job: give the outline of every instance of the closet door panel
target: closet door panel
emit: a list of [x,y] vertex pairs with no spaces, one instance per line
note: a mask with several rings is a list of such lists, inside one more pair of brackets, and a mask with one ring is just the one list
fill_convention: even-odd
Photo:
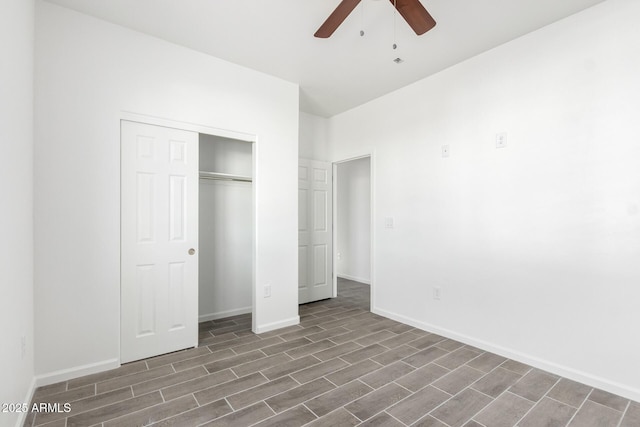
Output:
[[155,334],[156,328],[156,311],[154,301],[155,290],[154,287],[156,273],[153,265],[138,265],[136,271],[136,281],[135,285],[137,293],[137,314],[136,312],[137,324],[136,337],[141,337]]
[[198,342],[197,306],[198,296],[198,151],[198,133],[126,121],[121,121],[121,362],[128,362],[195,346]]
[[328,256],[327,251],[327,245],[322,244],[320,245],[314,245],[314,279],[313,284],[316,288],[318,286],[323,286],[327,284],[327,276],[326,265]]
[[148,173],[137,173],[136,189],[137,193],[136,197],[137,201],[136,212],[136,231],[138,243],[151,243],[155,241],[155,212],[156,208],[155,203],[155,175]]
[[308,220],[307,222],[308,214],[308,189],[299,189],[298,194],[299,215],[298,217],[299,219],[298,224],[299,232],[308,232]]
[[169,264],[169,276],[168,291],[169,297],[168,324],[169,330],[174,331],[185,328],[187,323],[184,301],[186,297],[185,292],[185,280],[186,266],[184,262],[175,262]]
[[300,304],[333,297],[332,274],[332,194],[331,163],[300,159],[299,170],[299,298]]
[[300,288],[306,288],[308,285],[308,253],[307,246],[299,246],[299,258],[298,256],[299,262],[299,280],[298,278]]
[[186,189],[187,180],[187,176],[177,176],[173,175],[169,177],[169,225],[169,241],[184,241],[186,237],[186,226],[187,204],[186,198],[187,188]]
[[328,220],[327,222],[329,212],[327,212],[328,199],[328,195],[326,190],[314,190],[313,209],[314,228],[314,232],[328,232]]

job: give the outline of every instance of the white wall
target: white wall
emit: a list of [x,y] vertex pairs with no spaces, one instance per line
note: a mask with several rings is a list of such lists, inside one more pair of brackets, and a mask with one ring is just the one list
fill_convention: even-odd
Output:
[[337,164],[337,253],[337,276],[369,284],[371,268],[370,259],[371,238],[370,234],[371,220],[371,191],[370,168],[370,156]]
[[[2,197],[2,207],[0,211],[0,221],[3,225],[0,237],[0,269],[2,276],[0,283],[0,367],[0,403],[19,403],[28,401],[34,375],[33,348],[33,63],[34,41],[34,1],[20,0],[5,0],[0,5],[0,50],[2,57],[0,68],[0,166],[0,193]],[[18,417],[17,413],[0,413],[0,427],[15,425]],[[22,358],[22,337],[25,337],[25,356]]]
[[297,305],[297,227],[298,89],[296,85],[38,0],[36,8],[35,196],[36,200],[35,227],[36,371],[43,383],[117,365],[119,356],[120,224],[120,152],[119,121],[125,111],[256,135],[255,161],[256,185],[256,251],[254,271],[258,288],[271,283],[273,295],[268,299],[257,298],[254,319],[258,331],[298,322]]
[[[252,184],[248,182],[219,181],[200,179],[199,191],[199,315],[200,321],[210,320],[245,313],[250,313],[252,309],[252,299],[253,261],[252,256],[253,234],[253,201]],[[205,171],[247,176],[252,176],[252,144],[245,142],[201,134],[199,156],[200,170]]]
[[300,111],[299,118],[299,157],[314,160],[329,161],[327,134],[327,119],[322,117],[306,113]]
[[[640,316],[640,166],[640,26],[640,2],[633,0],[611,0],[492,50],[393,93],[330,119],[331,158],[339,159],[367,144],[376,147],[375,176],[375,311],[524,361],[640,401],[640,340],[636,339]],[[508,132],[508,147],[496,150],[495,133]],[[384,229],[383,218],[395,217],[395,229]],[[441,145],[450,144],[451,157],[441,158]],[[433,286],[442,288],[442,300],[433,300]]]

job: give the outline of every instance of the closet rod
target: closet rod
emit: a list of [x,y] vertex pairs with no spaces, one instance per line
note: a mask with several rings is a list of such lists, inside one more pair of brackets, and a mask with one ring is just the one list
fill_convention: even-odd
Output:
[[236,175],[223,173],[219,173],[200,171],[199,174],[200,179],[219,180],[237,181],[246,182],[252,182],[252,177],[248,176]]

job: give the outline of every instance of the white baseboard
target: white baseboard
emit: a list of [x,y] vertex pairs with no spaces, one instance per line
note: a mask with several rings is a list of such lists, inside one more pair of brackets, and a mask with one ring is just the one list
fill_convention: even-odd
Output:
[[266,324],[262,325],[256,325],[254,333],[258,334],[267,332],[289,326],[298,325],[300,322],[300,316],[296,316],[291,318],[276,322]]
[[338,273],[337,276],[338,278],[342,278],[370,285],[370,281],[371,280],[358,277],[345,274],[341,273]]
[[45,374],[36,377],[36,387],[44,386],[96,373],[118,368],[121,366],[119,359],[111,359],[103,361],[84,365],[72,368],[60,370]]
[[199,322],[202,322],[219,319],[243,314],[252,313],[252,308],[250,305],[249,307],[245,307],[221,312],[199,315]]
[[636,401],[640,401],[640,390],[632,387],[565,366],[561,365],[497,345],[446,329],[401,315],[374,307],[371,312],[420,329],[429,332],[473,346],[478,348],[534,367],[592,387],[601,389],[620,396]]
[[[34,375],[31,382],[24,399],[22,403],[30,404],[33,398],[35,391],[37,387],[37,381]],[[16,422],[15,427],[22,427],[26,419],[28,412],[18,412],[18,418]]]

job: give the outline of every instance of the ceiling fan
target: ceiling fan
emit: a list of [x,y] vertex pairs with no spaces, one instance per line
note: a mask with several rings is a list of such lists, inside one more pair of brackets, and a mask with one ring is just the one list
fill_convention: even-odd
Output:
[[[389,0],[417,35],[421,35],[433,28],[437,23],[418,0]],[[316,32],[314,36],[320,38],[329,38],[333,33],[342,23],[355,8],[359,4],[361,0],[342,0],[336,8]]]

